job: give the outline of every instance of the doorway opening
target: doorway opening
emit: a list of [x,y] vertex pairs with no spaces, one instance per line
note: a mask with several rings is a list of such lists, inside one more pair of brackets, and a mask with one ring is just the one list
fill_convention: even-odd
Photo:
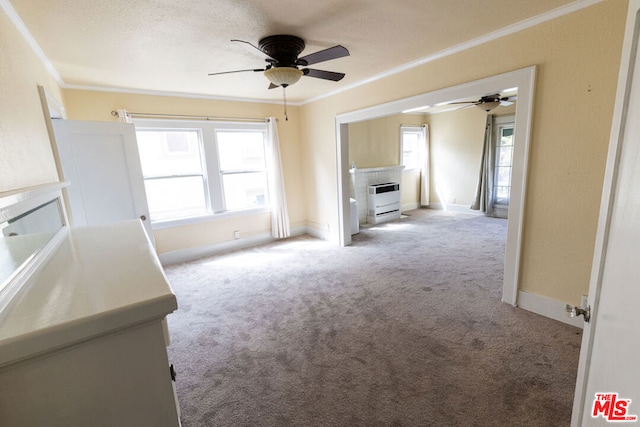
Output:
[[434,105],[453,100],[501,92],[509,88],[517,88],[518,100],[516,107],[515,126],[518,130],[514,135],[513,159],[511,171],[505,264],[502,297],[502,301],[517,306],[518,282],[522,241],[522,227],[524,212],[526,181],[536,66],[530,67],[419,95],[336,116],[337,161],[338,181],[338,240],[341,246],[351,245],[349,174],[349,124],[396,114],[408,110],[421,108],[428,105]]

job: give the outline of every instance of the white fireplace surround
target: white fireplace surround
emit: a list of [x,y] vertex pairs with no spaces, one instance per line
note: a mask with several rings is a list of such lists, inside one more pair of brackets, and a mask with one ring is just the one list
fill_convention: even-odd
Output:
[[350,196],[357,201],[358,211],[358,220],[361,225],[367,223],[367,186],[372,185],[390,182],[394,182],[401,183],[402,175],[403,165],[397,165],[395,166],[390,166],[370,168],[353,168],[349,170],[351,179],[350,190]]

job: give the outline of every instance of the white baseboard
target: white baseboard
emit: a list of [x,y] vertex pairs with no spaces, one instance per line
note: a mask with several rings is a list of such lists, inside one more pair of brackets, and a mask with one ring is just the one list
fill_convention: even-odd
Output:
[[430,203],[429,208],[431,209],[465,213],[475,215],[483,215],[485,214],[477,210],[472,210],[468,205],[450,204],[434,203]]
[[557,300],[519,290],[518,293],[517,306],[521,308],[552,319],[583,329],[584,325],[584,321],[582,317],[575,317],[571,318],[566,316],[565,308],[566,304]]
[[[276,240],[269,231],[242,238],[221,242],[215,244],[184,249],[158,254],[158,258],[163,266],[172,264],[189,261],[208,256],[218,253],[231,250],[245,248],[271,242]],[[314,234],[308,226],[295,227],[291,229],[291,237],[308,234],[314,237],[323,238]]]
[[315,227],[308,225],[304,227],[299,227],[305,230],[304,231],[304,232],[299,234],[306,234],[319,239],[324,240],[331,240],[331,238],[329,230],[326,230]]
[[401,205],[401,212],[410,211],[408,210],[413,210],[417,209],[421,207],[419,203],[410,203],[412,204],[407,204]]

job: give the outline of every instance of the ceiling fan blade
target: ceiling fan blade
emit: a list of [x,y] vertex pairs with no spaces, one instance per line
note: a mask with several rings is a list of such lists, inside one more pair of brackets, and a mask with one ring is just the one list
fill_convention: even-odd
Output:
[[250,42],[238,39],[231,39],[231,42],[237,42],[246,44],[252,47],[257,50],[264,55],[265,55],[268,57],[270,56],[266,54],[266,53],[257,46],[256,46]]
[[503,106],[508,106],[513,105],[513,102],[507,101],[500,101],[500,105]]
[[479,102],[477,101],[462,101],[460,102],[448,102],[447,105],[454,104],[476,104]]
[[298,65],[306,66],[330,60],[336,59],[341,57],[350,56],[349,51],[341,45],[338,45],[333,47],[322,50],[305,56],[298,58]]
[[306,68],[302,70],[305,76],[313,77],[328,80],[334,81],[338,81],[345,77],[345,74],[343,73],[334,72],[315,69]]
[[[469,103],[469,105],[464,105],[466,106],[459,107],[453,110],[454,111],[460,110],[472,107],[478,104],[473,103]],[[460,104],[459,102],[458,104]]]
[[248,72],[263,72],[266,70],[264,69],[245,69],[243,70],[238,70],[221,72],[211,73],[207,74],[210,76],[215,75],[229,74],[233,73]]

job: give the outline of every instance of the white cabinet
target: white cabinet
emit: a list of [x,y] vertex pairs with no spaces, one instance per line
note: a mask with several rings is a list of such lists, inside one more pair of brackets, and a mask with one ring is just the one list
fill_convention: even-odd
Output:
[[140,221],[128,221],[109,225],[72,228],[51,255],[32,271],[16,293],[0,312],[0,424],[4,426],[179,426],[179,420],[170,373],[162,322],[165,317],[177,308],[176,300]]

